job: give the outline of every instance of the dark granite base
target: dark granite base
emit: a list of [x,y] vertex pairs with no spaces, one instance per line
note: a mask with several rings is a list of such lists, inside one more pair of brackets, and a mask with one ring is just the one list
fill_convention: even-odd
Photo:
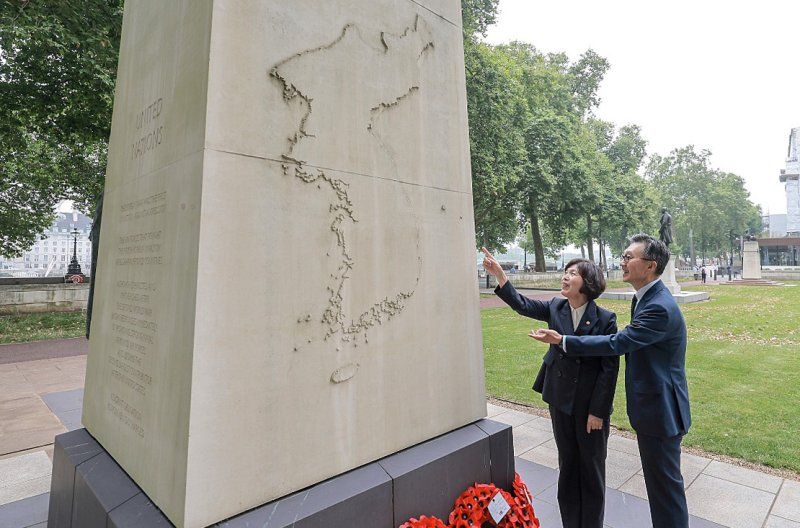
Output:
[[[509,490],[514,478],[513,436],[511,426],[487,420],[474,423],[251,510],[214,525],[226,528],[242,528],[256,526],[267,528],[340,526],[374,528],[395,528],[412,517],[434,515],[446,521],[456,498],[474,483],[492,483]],[[173,526],[170,522],[84,428],[56,436],[48,524],[48,528],[143,527],[152,528]]]

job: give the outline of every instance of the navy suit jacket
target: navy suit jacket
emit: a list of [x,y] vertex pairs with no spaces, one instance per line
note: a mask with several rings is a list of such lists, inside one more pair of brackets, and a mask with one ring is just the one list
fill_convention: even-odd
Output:
[[[562,412],[571,415],[593,415],[606,420],[611,415],[619,367],[619,357],[591,358],[567,357],[559,347],[552,345],[544,356],[541,368],[534,383],[533,389],[542,394],[543,400]],[[594,301],[589,301],[577,329],[573,329],[571,312],[567,299],[559,298],[544,302],[527,298],[518,293],[508,281],[502,288],[496,288],[495,293],[520,315],[547,322],[550,328],[567,335],[608,334],[616,332],[616,314],[597,306]]]
[[626,385],[627,411],[632,427],[638,432],[657,437],[672,437],[687,432],[691,424],[690,408],[685,367],[687,336],[685,321],[678,305],[665,285],[660,280],[649,289],[638,303],[631,323],[620,332],[609,336],[566,336],[565,345],[567,356],[582,356],[597,357],[626,355]]

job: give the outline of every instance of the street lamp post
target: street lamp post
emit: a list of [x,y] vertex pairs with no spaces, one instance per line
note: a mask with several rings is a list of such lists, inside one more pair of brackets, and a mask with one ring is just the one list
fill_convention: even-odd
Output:
[[[73,255],[68,267],[67,274],[67,278],[78,276],[82,278],[83,276],[82,271],[77,259],[77,236],[79,233],[77,229],[74,229],[72,232],[74,239],[73,251]],[[82,283],[82,280],[77,281]],[[73,280],[74,283],[74,277]]]

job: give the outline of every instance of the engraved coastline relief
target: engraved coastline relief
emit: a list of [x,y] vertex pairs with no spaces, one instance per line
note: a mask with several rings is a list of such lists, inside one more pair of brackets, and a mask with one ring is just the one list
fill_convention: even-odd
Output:
[[[269,76],[279,82],[284,102],[300,114],[296,127],[287,138],[287,147],[282,153],[284,174],[309,187],[309,191],[329,193],[330,230],[336,241],[336,249],[326,254],[335,261],[327,286],[327,306],[320,311],[298,314],[297,323],[305,327],[295,351],[320,340],[326,343],[335,338],[337,352],[345,345],[357,347],[359,341],[369,342],[367,331],[399,315],[418,287],[421,267],[420,229],[410,194],[398,176],[398,164],[390,144],[382,138],[378,119],[385,112],[412,111],[406,104],[422,90],[420,65],[434,49],[430,31],[422,18],[418,15],[411,24],[398,32],[378,31],[371,34],[354,24],[345,25],[337,38],[327,44],[296,53],[269,69]],[[358,273],[357,250],[352,247],[352,236],[347,236],[359,221],[358,211],[365,210],[351,199],[350,186],[364,180],[357,178],[348,183],[331,175],[332,170],[319,164],[319,152],[329,150],[342,139],[338,135],[345,132],[353,144],[374,145],[387,162],[376,164],[392,173],[374,175],[379,178],[397,182],[394,191],[400,206],[392,214],[405,216],[401,224],[407,226],[402,239],[411,241],[411,251],[403,253],[405,261],[392,263],[416,274],[405,287],[380,299],[355,314],[345,313],[345,289],[358,287],[359,281],[349,281]],[[353,378],[358,368],[358,363],[349,363],[334,371],[330,381],[337,383]],[[345,77],[359,90],[336,90],[343,86],[330,80]],[[391,72],[399,81],[390,84],[380,78],[380,72]],[[375,153],[358,151],[365,167]],[[321,336],[313,330],[321,324]]]
[[146,431],[142,422],[142,409],[154,381],[154,353],[159,331],[155,308],[159,305],[157,278],[163,263],[164,241],[163,221],[158,217],[166,211],[166,192],[159,192],[124,203],[119,208],[120,226],[130,228],[115,239],[114,264],[118,277],[113,286],[114,296],[111,307],[111,353],[107,358],[108,374],[113,381],[105,409],[124,426],[141,438],[145,437]]

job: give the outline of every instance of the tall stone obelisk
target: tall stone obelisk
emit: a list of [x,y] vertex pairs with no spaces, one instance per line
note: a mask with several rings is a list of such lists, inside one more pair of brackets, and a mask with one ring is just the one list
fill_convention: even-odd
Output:
[[460,7],[456,0],[353,0],[333,3],[307,0],[141,0],[126,3],[108,167],[83,420],[89,432],[179,528],[205,526],[481,418],[485,413],[481,333],[474,272],[474,237]]

